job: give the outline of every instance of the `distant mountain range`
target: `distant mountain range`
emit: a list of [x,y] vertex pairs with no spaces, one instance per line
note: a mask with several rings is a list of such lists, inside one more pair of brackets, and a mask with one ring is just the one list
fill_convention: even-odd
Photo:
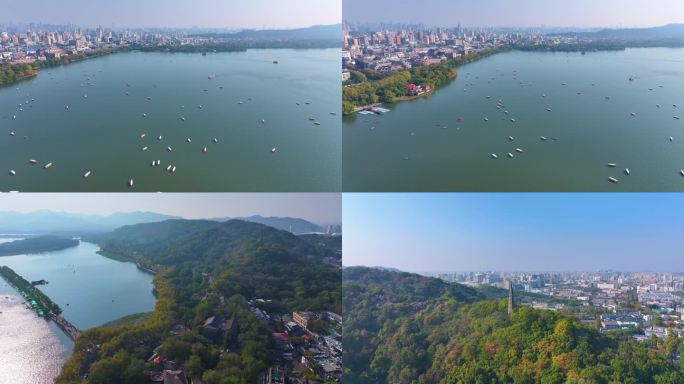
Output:
[[[217,218],[216,221],[227,221],[233,219],[235,219],[267,225],[277,229],[288,231],[294,234],[317,233],[328,233],[328,226],[322,226],[303,219],[287,217],[265,217],[258,215],[252,215],[254,216],[244,217]],[[341,225],[333,225],[330,229],[332,233],[341,233]]]
[[342,29],[341,24],[333,25],[321,25],[295,29],[265,30],[258,30],[248,29],[233,33],[207,33],[197,34],[193,36],[210,36],[233,40],[271,41],[293,41],[332,40],[341,41]]
[[[41,210],[27,213],[0,211],[0,234],[52,234],[77,236],[95,233],[109,232],[118,228],[132,225],[168,221],[167,225],[172,234],[173,222],[182,218],[181,217],[150,212],[114,213],[110,215],[78,214]],[[235,219],[262,224],[281,230],[287,231],[297,235],[319,233],[341,234],[341,225],[322,226],[300,218],[282,217],[266,217],[256,215],[248,217],[218,218],[207,220],[184,220],[204,229],[212,226],[219,222],[224,222]],[[139,236],[146,236],[145,232],[141,232]]]
[[110,215],[78,214],[42,210],[28,213],[0,211],[0,233],[5,234],[61,234],[78,235],[86,233],[107,232],[126,225],[155,222],[178,218],[179,217],[148,212],[115,213]]
[[670,24],[664,26],[645,28],[606,29],[592,32],[579,32],[556,34],[559,35],[573,35],[582,38],[597,40],[635,41],[670,40],[679,40],[684,39],[684,24]]

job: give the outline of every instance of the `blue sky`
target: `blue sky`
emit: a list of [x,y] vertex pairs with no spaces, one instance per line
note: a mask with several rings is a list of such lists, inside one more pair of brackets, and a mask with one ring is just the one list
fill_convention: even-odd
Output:
[[0,13],[0,23],[13,23],[36,22],[90,26],[100,25],[111,27],[113,23],[118,27],[187,27],[270,28],[292,28],[324,24],[336,24],[341,22],[341,0],[210,0],[67,0],[63,1],[47,0],[32,0],[25,2],[12,2],[6,1]]
[[43,209],[63,212],[97,214],[108,214],[116,212],[149,211],[180,216],[190,219],[247,216],[258,214],[264,216],[288,216],[306,219],[321,224],[341,223],[341,195],[333,193],[196,193],[63,193],[13,193],[11,194],[0,194],[0,211],[30,212]]
[[684,231],[684,195],[659,193],[653,194],[581,193],[563,194],[553,193],[521,194],[517,193],[495,194],[345,194],[343,198],[344,240],[344,266],[360,265],[393,267],[412,272],[492,270],[505,271],[585,271],[603,269],[630,271],[683,271],[682,242]]
[[396,0],[343,0],[343,17],[345,21],[367,23],[384,22],[421,23],[434,26],[456,26],[459,22],[464,26],[534,26],[615,27],[652,26],[674,23],[684,23],[684,1],[678,0],[424,0],[420,1]]

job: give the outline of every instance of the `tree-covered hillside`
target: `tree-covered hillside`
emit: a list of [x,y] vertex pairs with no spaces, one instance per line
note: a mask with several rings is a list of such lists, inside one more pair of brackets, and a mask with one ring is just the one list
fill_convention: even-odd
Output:
[[[207,221],[170,220],[165,222],[124,227],[105,235],[90,237],[89,241],[97,241],[105,255],[124,260],[133,260],[156,271],[155,284],[157,298],[156,309],[146,321],[115,327],[101,327],[85,331],[77,340],[72,357],[68,361],[57,383],[148,383],[150,371],[162,369],[160,365],[148,359],[156,352],[165,361],[173,361],[191,377],[201,378],[206,384],[255,383],[257,375],[270,365],[269,352],[271,348],[265,323],[254,315],[255,305],[271,314],[287,313],[296,310],[329,310],[341,313],[341,272],[339,266],[326,262],[327,257],[340,257],[336,250],[309,242],[289,233],[259,224],[236,220],[223,223]],[[208,337],[202,330],[203,323],[212,316],[235,320],[236,327],[217,338]],[[257,305],[249,299],[262,299]]]
[[521,383],[557,384],[572,383],[616,384],[621,383],[682,383],[684,378],[679,362],[680,341],[672,336],[663,341],[653,339],[647,342],[638,342],[627,334],[601,334],[592,327],[581,324],[573,318],[551,310],[538,310],[519,305],[509,317],[505,299],[490,299],[480,292],[455,284],[450,284],[416,275],[351,267],[343,272],[345,328],[343,340],[345,350],[343,383],[403,383],[407,384],[448,383],[479,383],[486,384]]

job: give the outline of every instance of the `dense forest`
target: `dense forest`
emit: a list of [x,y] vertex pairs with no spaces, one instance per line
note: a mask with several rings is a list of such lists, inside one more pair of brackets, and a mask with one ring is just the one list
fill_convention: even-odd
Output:
[[[339,266],[324,262],[326,258],[340,256],[339,250],[303,239],[289,233],[259,224],[236,220],[221,223],[211,221],[169,220],[164,222],[127,226],[106,234],[92,237],[87,240],[97,242],[105,255],[150,266],[157,272],[154,282],[157,300],[153,313],[85,331],[76,342],[72,355],[56,383],[148,383],[149,377],[143,372],[161,369],[148,359],[156,349],[159,356],[183,366],[190,377],[197,377],[207,384],[255,383],[258,373],[268,368],[270,346],[266,327],[251,313],[248,300],[252,298],[270,299],[259,305],[270,313],[282,313],[300,309],[341,311],[341,275]],[[199,331],[206,318],[216,315],[234,319],[239,326],[237,333],[230,332],[217,339],[209,339]],[[187,330],[174,335],[169,332],[176,326]]]
[[470,53],[459,58],[446,60],[439,63],[423,66],[415,67],[410,70],[399,71],[389,74],[383,74],[367,69],[359,71],[350,70],[350,78],[343,89],[343,114],[353,113],[356,107],[361,107],[381,102],[391,102],[407,95],[404,87],[409,84],[427,84],[434,88],[443,86],[457,76],[457,67],[461,66],[500,51],[500,47],[476,53]]
[[572,317],[555,311],[533,309],[527,306],[518,306],[511,315],[507,314],[506,300],[466,287],[416,275],[363,268],[347,268],[343,273],[345,328],[343,340],[345,350],[343,383],[398,383],[413,384],[442,383],[480,383],[484,384],[523,383],[556,384],[568,383],[625,384],[650,383],[671,384],[684,382],[684,367],[680,366],[679,356],[684,350],[679,339],[673,336],[663,341],[654,338],[646,342],[638,342],[627,333],[601,334],[593,327],[581,324]]
[[55,236],[37,236],[0,244],[0,256],[5,256],[18,255],[32,253],[38,253],[56,251],[76,246],[79,244],[79,240],[75,239]]

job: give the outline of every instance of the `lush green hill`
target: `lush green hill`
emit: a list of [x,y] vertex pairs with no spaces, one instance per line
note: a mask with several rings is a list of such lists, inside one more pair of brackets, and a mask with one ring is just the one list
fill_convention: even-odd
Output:
[[488,299],[482,292],[416,275],[351,267],[343,274],[344,298],[344,383],[386,383],[413,384],[442,383],[480,383],[484,384],[531,383],[547,384],[582,383],[610,384],[625,383],[683,383],[684,379],[678,361],[680,341],[673,336],[666,340],[641,343],[624,334],[606,335],[557,312],[521,306],[508,316],[506,299]]
[[[71,383],[148,382],[139,373],[152,367],[146,360],[157,346],[161,345],[160,353],[185,365],[190,373],[203,377],[206,383],[251,383],[256,381],[256,375],[269,365],[269,349],[267,329],[254,316],[247,301],[252,298],[267,299],[259,306],[273,314],[288,312],[296,309],[341,311],[341,269],[325,261],[330,257],[339,256],[334,249],[318,245],[289,233],[260,224],[236,220],[223,223],[208,221],[171,220],[165,222],[124,227],[108,234],[89,238],[101,245],[103,253],[126,259],[132,259],[143,265],[152,266],[158,273],[154,280],[157,297],[156,309],[148,320],[115,327],[102,327],[86,331],[77,340],[72,358],[68,361],[57,383]],[[220,340],[208,340],[198,332],[205,319],[213,315],[237,319],[240,333]],[[190,330],[179,336],[170,336],[169,331],[174,324],[182,324]]]
[[79,240],[68,238],[53,236],[37,236],[0,244],[0,256],[4,256],[17,255],[31,253],[38,253],[56,251],[76,246],[79,244]]

